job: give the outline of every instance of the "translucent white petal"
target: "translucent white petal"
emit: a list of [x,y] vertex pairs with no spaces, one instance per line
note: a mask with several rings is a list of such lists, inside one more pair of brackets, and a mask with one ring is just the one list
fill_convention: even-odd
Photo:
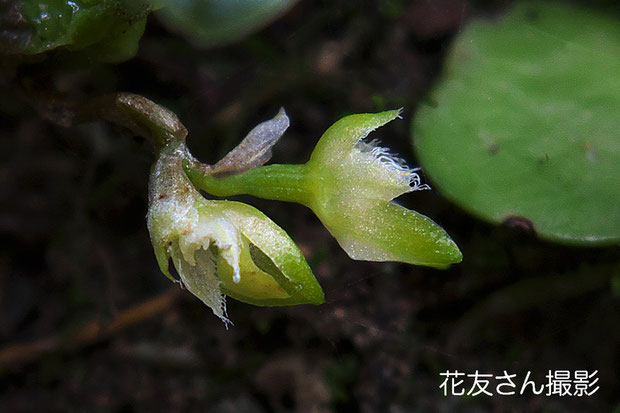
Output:
[[216,274],[216,269],[215,258],[212,252],[201,248],[194,253],[195,265],[191,265],[188,261],[185,260],[176,242],[172,242],[172,252],[173,262],[181,279],[182,285],[212,309],[213,313],[221,319],[227,326],[232,322],[227,318],[226,309],[225,296],[220,289],[220,282]]

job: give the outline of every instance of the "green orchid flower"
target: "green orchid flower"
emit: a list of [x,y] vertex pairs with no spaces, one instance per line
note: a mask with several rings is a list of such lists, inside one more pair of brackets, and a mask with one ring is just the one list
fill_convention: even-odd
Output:
[[442,228],[427,217],[394,203],[393,199],[404,193],[431,188],[421,183],[416,169],[409,168],[402,160],[392,155],[375,141],[367,142],[366,137],[374,130],[399,116],[400,110],[371,114],[361,114],[348,116],[338,121],[328,129],[319,141],[308,162],[302,165],[272,165],[254,168],[231,176],[219,177],[206,167],[194,162],[185,162],[184,167],[190,179],[198,187],[217,196],[249,194],[264,198],[301,203],[310,207],[351,258],[370,261],[394,261],[443,268],[462,260],[462,255],[456,244]]
[[[151,173],[149,188],[149,206],[147,221],[150,236],[161,271],[170,278],[180,283],[212,309],[215,314],[228,324],[225,300],[226,295],[247,303],[262,306],[305,304],[321,304],[324,300],[323,292],[298,248],[285,232],[262,213],[249,205],[237,202],[207,200],[196,190],[183,171],[181,162],[193,159],[182,141],[172,141],[162,148]],[[170,258],[179,275],[179,281],[173,278],[169,270]]]

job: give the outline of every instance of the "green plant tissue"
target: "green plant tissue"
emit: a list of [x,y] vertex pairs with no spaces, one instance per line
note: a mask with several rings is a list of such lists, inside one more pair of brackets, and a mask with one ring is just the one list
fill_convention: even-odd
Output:
[[494,20],[475,20],[465,28],[457,38],[449,55],[443,78],[430,96],[430,103],[419,108],[413,123],[413,141],[419,159],[430,180],[443,194],[468,211],[488,221],[527,227],[543,238],[563,243],[580,245],[615,244],[620,241],[620,21],[617,17],[574,5],[539,2],[516,3],[502,18]]

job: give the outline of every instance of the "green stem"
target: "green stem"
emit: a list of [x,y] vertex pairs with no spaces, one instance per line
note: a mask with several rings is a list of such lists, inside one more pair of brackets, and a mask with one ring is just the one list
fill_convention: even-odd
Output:
[[23,89],[28,100],[39,112],[42,116],[64,127],[68,127],[75,123],[83,123],[103,119],[129,129],[135,134],[143,137],[150,141],[158,154],[170,142],[184,142],[188,131],[173,112],[141,96],[129,93],[115,93],[91,99],[81,102],[73,102],[59,95],[46,93],[39,90],[45,90],[42,85],[36,84]]
[[207,174],[185,162],[184,168],[189,178],[196,187],[216,196],[229,196],[247,194],[266,199],[300,203],[307,206],[311,196],[306,184],[307,168],[305,164],[299,165],[285,165],[277,164],[254,168],[242,173],[226,177],[218,178]]

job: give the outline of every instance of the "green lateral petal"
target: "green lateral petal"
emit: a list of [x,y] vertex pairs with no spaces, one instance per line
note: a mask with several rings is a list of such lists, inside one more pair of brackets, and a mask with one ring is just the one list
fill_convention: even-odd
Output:
[[241,250],[240,263],[240,267],[241,277],[238,283],[233,282],[233,269],[220,254],[217,263],[217,272],[219,280],[222,282],[221,287],[223,292],[227,295],[240,301],[255,305],[274,305],[273,303],[280,303],[285,302],[292,296],[283,289],[272,275],[258,267],[252,258],[251,245],[245,236],[243,239],[243,246]]
[[423,215],[393,203],[385,202],[379,202],[372,207],[361,210],[353,210],[333,216],[324,216],[329,214],[326,210],[316,211],[318,216],[342,247],[352,259],[371,261],[395,261],[441,268],[445,268],[451,264],[457,263],[462,260],[462,255],[458,247],[443,229],[429,218]]
[[[261,212],[249,205],[231,201],[216,201],[223,215],[233,223],[242,233],[248,242],[248,248],[243,248],[241,259],[241,280],[249,275],[244,273],[244,265],[246,270],[254,271],[254,275],[249,276],[264,277],[267,272],[286,293],[289,297],[275,295],[271,298],[267,297],[263,288],[268,285],[263,277],[256,294],[250,297],[240,292],[231,291],[231,284],[225,282],[226,272],[221,276],[225,284],[226,293],[242,301],[256,305],[270,306],[304,304],[320,304],[324,302],[324,295],[322,290],[300,250],[283,229],[278,226]],[[248,252],[253,263],[248,262]]]

